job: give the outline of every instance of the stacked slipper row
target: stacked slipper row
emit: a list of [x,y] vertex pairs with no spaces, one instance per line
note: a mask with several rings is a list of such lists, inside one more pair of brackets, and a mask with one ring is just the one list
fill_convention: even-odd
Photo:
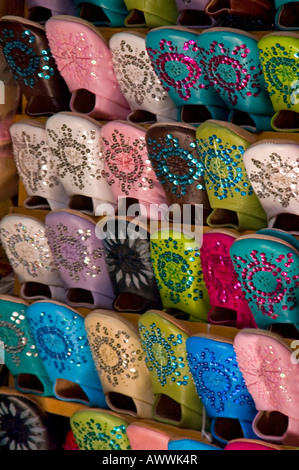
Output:
[[297,449],[299,441],[297,402],[298,363],[296,347],[292,341],[265,329],[216,327],[202,323],[186,322],[159,310],[150,310],[140,315],[124,315],[104,309],[93,310],[85,318],[77,311],[61,303],[52,301],[37,301],[29,305],[16,297],[1,296],[0,337],[4,344],[5,363],[15,379],[15,391],[11,397],[9,389],[1,389],[0,422],[1,437],[0,442],[1,447],[48,449],[51,444],[45,425],[38,425],[38,417],[30,420],[32,410],[26,401],[26,396],[33,402],[37,396],[53,396],[59,400],[78,404],[78,409],[71,414],[69,421],[70,429],[66,445],[69,450],[72,437],[73,447],[79,450],[185,450],[261,449],[276,450]]
[[77,112],[99,120],[128,120],[132,122],[151,123],[158,121],[181,122],[197,125],[209,119],[223,120],[240,126],[254,133],[269,131],[298,132],[299,35],[295,32],[270,32],[261,38],[243,30],[223,27],[213,28],[201,32],[176,26],[164,26],[153,29],[144,34],[124,31],[112,34],[109,40],[104,37],[99,29],[89,22],[72,16],[53,16],[43,25],[18,17],[2,17],[0,23],[0,46],[6,61],[27,101],[26,113],[31,116],[42,116],[65,111]]
[[23,204],[26,209],[52,210],[71,209],[93,217],[121,215],[140,218],[147,222],[172,222],[207,226],[213,228],[231,228],[239,231],[275,228],[298,234],[299,199],[298,171],[299,143],[293,138],[258,139],[256,135],[234,124],[216,120],[208,120],[196,127],[189,124],[162,122],[146,126],[121,120],[109,121],[103,124],[84,115],[71,112],[62,112],[52,115],[44,123],[32,118],[19,120],[10,127],[13,153],[18,174],[26,192]]
[[77,16],[90,21],[95,25],[105,27],[150,28],[168,25],[175,25],[193,27],[202,29],[220,25],[252,30],[271,29],[291,30],[298,29],[298,1],[278,0],[262,0],[258,2],[251,0],[241,5],[231,0],[225,3],[218,0],[166,0],[162,1],[154,0],[144,2],[140,0],[91,0],[87,2],[80,0],[65,0],[61,1],[41,0],[26,0],[28,11],[28,18],[43,23],[52,16],[60,14]]

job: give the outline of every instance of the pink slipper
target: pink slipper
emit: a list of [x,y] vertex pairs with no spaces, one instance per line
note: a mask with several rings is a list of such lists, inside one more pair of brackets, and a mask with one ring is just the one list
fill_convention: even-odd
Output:
[[208,321],[212,324],[231,326],[241,329],[245,327],[250,328],[257,328],[256,323],[241,288],[241,286],[232,263],[229,250],[236,238],[235,232],[228,230],[212,230],[203,234],[203,243],[201,249],[201,256],[203,276],[208,290],[210,301],[212,306],[208,314]]
[[126,119],[131,110],[120,89],[114,72],[110,50],[107,42],[94,25],[80,18],[64,15],[58,15],[49,19],[45,25],[46,33],[52,53],[60,73],[64,79],[71,93],[70,107],[72,111],[88,115],[97,119],[107,120],[116,119]]
[[243,329],[236,336],[234,340],[234,348],[236,352],[238,364],[243,376],[249,392],[254,400],[258,412],[253,422],[253,430],[259,438],[268,442],[299,447],[299,411],[298,407],[299,389],[298,385],[299,365],[295,348],[294,351],[285,339],[281,336],[263,330]]
[[[148,156],[146,144],[146,130],[141,126],[123,121],[112,121],[103,125],[100,133],[101,149],[105,163],[107,180],[111,187],[115,197],[118,201],[119,207],[118,211],[125,211],[120,215],[129,215],[135,217],[135,207],[141,216],[150,219],[155,219],[164,218],[167,210],[167,201],[164,189],[162,185],[158,180]],[[128,200],[134,200],[129,210],[131,212],[127,214],[123,204],[124,203],[128,204]]]

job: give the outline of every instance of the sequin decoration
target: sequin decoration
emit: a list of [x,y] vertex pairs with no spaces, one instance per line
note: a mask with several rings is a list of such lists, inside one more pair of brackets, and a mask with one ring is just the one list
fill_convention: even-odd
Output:
[[55,28],[47,29],[47,36],[52,53],[57,63],[58,69],[62,76],[67,75],[69,80],[76,83],[76,89],[86,88],[86,80],[94,82],[100,80],[102,74],[98,64],[106,60],[107,53],[101,52],[100,48],[95,48],[92,42],[88,40],[86,33],[82,32],[68,32],[57,26]]
[[18,312],[12,308],[11,310],[5,312],[5,306],[2,305],[0,316],[0,339],[4,345],[4,350],[7,355],[7,361],[10,360],[18,368],[22,362],[22,356],[24,355],[29,358],[36,359],[39,355],[35,343],[26,320],[26,307],[20,308]]
[[[19,398],[10,398],[4,394],[0,394],[0,450],[43,450],[48,447],[45,447],[47,436],[47,431],[37,414],[32,412],[29,403],[26,407],[26,402]],[[22,404],[18,406],[17,400]]]
[[92,230],[87,228],[86,229],[80,228],[72,230],[69,230],[67,226],[62,223],[58,223],[54,228],[46,224],[46,232],[56,265],[61,269],[65,270],[67,274],[74,282],[78,283],[82,282],[81,276],[84,274],[91,279],[99,276],[102,271],[99,260],[104,259],[104,248],[101,246],[95,247],[89,246],[88,240],[92,237]]
[[48,80],[54,75],[55,63],[50,48],[42,50],[39,56],[35,50],[37,39],[34,33],[29,29],[18,32],[8,28],[1,28],[0,44],[7,63],[17,81],[32,89],[37,85],[40,80]]
[[251,166],[249,172],[249,176],[250,182],[254,185],[255,193],[260,200],[271,197],[284,208],[288,207],[292,199],[299,200],[299,186],[298,182],[299,168],[299,164],[298,159],[292,160],[287,157],[284,157],[273,151],[270,155],[265,155],[265,160],[258,160],[254,158],[251,158]]
[[150,47],[147,43],[147,51],[157,74],[166,92],[170,92],[175,102],[175,94],[183,101],[187,103],[191,99],[192,95],[197,93],[201,90],[209,89],[209,83],[205,78],[203,71],[201,56],[203,51],[199,48],[195,39],[181,39],[181,47],[182,51],[180,52],[178,47],[173,40],[161,39],[157,48]]
[[104,175],[104,163],[101,155],[96,133],[95,129],[87,130],[83,128],[79,130],[74,130],[65,123],[59,129],[53,129],[47,126],[47,131],[49,139],[49,148],[54,158],[55,164],[55,172],[62,182],[66,179],[79,189],[92,190],[93,184],[96,184]]
[[[210,296],[216,304],[224,307],[238,309],[245,300],[244,294],[241,288],[241,284],[234,269],[229,252],[229,245],[233,243],[233,238],[228,242],[225,243],[221,241],[221,234],[219,234],[219,240],[209,240],[209,237],[203,239],[203,244],[201,248],[201,257],[203,274],[206,285]],[[245,307],[244,309],[244,316],[245,314]]]
[[126,429],[128,425],[126,421],[116,417],[110,418],[108,413],[107,419],[104,413],[75,413],[71,418],[71,425],[79,450],[129,450],[131,449],[128,437],[127,438]]
[[12,132],[12,139],[14,158],[19,175],[28,193],[35,195],[43,195],[46,187],[55,191],[55,189],[60,183],[58,177],[52,170],[52,165],[49,159],[49,148],[45,138],[40,138],[39,134],[32,132],[29,134],[24,128],[23,130]]
[[150,160],[152,161],[157,176],[159,180],[164,187],[166,193],[172,193],[179,199],[191,191],[191,197],[194,197],[196,202],[198,197],[196,189],[200,191],[205,190],[203,179],[204,169],[199,155],[197,151],[196,136],[193,140],[186,134],[184,138],[177,137],[174,133],[170,132],[163,137],[159,137],[155,138],[151,136],[148,138],[147,145]]
[[188,362],[199,398],[202,400],[204,406],[208,407],[210,415],[217,416],[225,416],[230,417],[231,413],[230,408],[243,409],[242,413],[250,412],[254,407],[254,402],[248,391],[244,380],[239,368],[233,348],[229,346],[226,348],[217,349],[217,342],[213,345],[214,341],[203,341],[204,346],[202,348],[200,339],[199,338],[196,348],[196,353],[189,350],[187,356]]
[[145,355],[145,362],[153,381],[157,381],[161,387],[167,388],[167,386],[182,388],[192,384],[192,377],[187,366],[186,355],[186,344],[187,334],[182,331],[174,333],[171,328],[164,327],[160,327],[155,320],[145,322],[141,316],[139,323],[139,331],[141,342]]
[[284,253],[272,252],[266,248],[263,250],[251,249],[245,254],[239,255],[233,254],[232,259],[241,282],[242,289],[254,315],[258,312],[263,315],[275,320],[288,311],[291,312],[298,308],[296,290],[299,286],[298,263],[293,253]]
[[254,195],[253,189],[248,179],[247,173],[243,161],[243,156],[247,147],[244,145],[231,143],[222,139],[212,132],[209,137],[198,137],[197,142],[198,149],[204,169],[204,177],[206,190],[213,196],[221,200],[239,196],[246,197]]
[[83,319],[74,313],[70,315],[49,314],[41,307],[40,311],[34,316],[30,314],[29,321],[30,328],[35,339],[40,356],[46,368],[50,366],[57,370],[58,375],[75,373],[76,368],[80,374],[80,368],[89,367],[90,359],[90,350],[86,334],[83,331]]
[[236,353],[239,367],[244,377],[247,387],[253,398],[259,402],[263,401],[267,409],[277,409],[285,404],[291,406],[293,399],[291,392],[288,385],[288,379],[291,373],[298,374],[298,364],[294,367],[291,362],[291,356],[288,362],[283,361],[280,349],[276,344],[276,340],[270,339],[266,339],[260,343],[255,340],[249,340],[244,337],[244,345],[241,345],[239,341],[234,346]]
[[116,127],[109,136],[101,134],[101,148],[105,160],[106,168],[106,178],[110,186],[116,186],[124,196],[130,196],[134,192],[147,191],[154,188],[154,184],[155,174],[152,168],[150,160],[148,158],[146,146],[145,137],[133,137],[127,136]]
[[141,230],[137,233],[131,226],[132,222],[126,222],[123,227],[119,220],[117,234],[107,230],[105,239],[103,241],[105,253],[105,257],[109,274],[118,292],[132,290],[137,291],[141,294],[149,289],[153,289],[155,282],[154,273],[152,267],[148,235]]
[[233,46],[233,42],[225,46],[222,41],[212,40],[206,48],[202,54],[202,58],[207,76],[210,83],[221,97],[231,108],[235,107],[239,109],[240,102],[246,103],[250,97],[258,98],[262,92],[262,82],[263,74],[260,63],[255,60],[255,50],[241,41],[239,45]]
[[200,301],[203,297],[203,289],[204,287],[200,256],[200,250],[192,247],[186,248],[182,241],[169,237],[170,238],[158,240],[152,239],[150,243],[151,251],[151,257],[154,271],[158,286],[161,292],[161,296],[167,297],[174,306],[180,302],[185,303],[187,308],[189,303]]
[[144,356],[137,334],[135,337],[123,326],[109,324],[109,320],[105,324],[105,319],[98,319],[92,324],[87,323],[86,328],[88,339],[92,353],[93,359],[103,385],[106,383],[110,390],[114,389],[126,395],[126,388],[130,394],[130,388],[133,382],[131,381],[136,381],[142,377],[142,367],[144,363]]
[[259,43],[259,52],[260,60],[266,83],[267,91],[271,99],[273,106],[276,111],[285,110],[291,110],[294,106],[298,105],[298,88],[299,66],[299,44],[298,40],[291,45],[290,39],[283,40],[278,37],[274,37],[272,41],[268,43],[261,40]]
[[40,274],[41,269],[49,273],[57,273],[56,266],[53,259],[51,250],[44,229],[29,224],[30,220],[25,225],[21,222],[13,223],[9,226],[3,223],[0,229],[0,233],[1,241],[11,264],[14,270],[19,272],[22,271],[27,274],[28,278],[37,279]]
[[112,58],[113,67],[121,90],[128,100],[140,106],[149,106],[154,102],[164,102],[169,100],[167,92],[164,89],[153,68],[149,57],[145,47],[141,49],[135,46],[126,39],[122,39],[119,43],[110,47]]

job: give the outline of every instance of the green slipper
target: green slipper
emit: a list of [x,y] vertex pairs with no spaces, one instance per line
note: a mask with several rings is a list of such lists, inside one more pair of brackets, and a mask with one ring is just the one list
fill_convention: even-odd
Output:
[[[206,417],[204,408],[196,390],[188,365],[186,347],[186,342],[192,332],[183,322],[164,312],[152,310],[141,315],[139,319],[139,333],[142,347],[145,353],[145,362],[150,374],[153,392],[155,396],[152,411],[154,420],[182,428],[208,431],[210,426],[209,421]],[[202,323],[197,325],[203,330],[208,326]]]
[[130,450],[130,445],[128,437],[126,433],[126,428],[130,422],[130,418],[119,415],[113,412],[96,408],[83,408],[74,413],[70,419],[70,425],[74,435],[75,440],[80,450],[105,450],[109,451],[114,450]]
[[254,143],[256,139],[253,134],[233,124],[214,120],[208,120],[199,126],[196,131],[198,152],[204,167],[204,182],[212,211],[207,220],[207,224],[211,227],[227,227],[239,230],[258,230],[267,226],[267,219],[266,214],[249,181],[243,160],[243,156],[248,147]]
[[207,315],[210,308],[210,304],[208,292],[203,277],[200,254],[201,240],[189,236],[187,232],[180,232],[179,230],[167,229],[161,229],[152,232],[150,240],[151,260],[161,299],[163,309],[173,309],[178,310],[184,313],[186,318],[191,321],[200,321],[207,322]]

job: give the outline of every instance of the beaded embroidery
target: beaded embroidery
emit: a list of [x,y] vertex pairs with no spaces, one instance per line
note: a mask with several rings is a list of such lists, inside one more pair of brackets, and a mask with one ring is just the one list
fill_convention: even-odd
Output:
[[99,143],[96,139],[96,130],[82,130],[75,131],[64,123],[60,128],[56,130],[48,128],[47,131],[49,138],[49,147],[51,152],[55,159],[55,168],[57,176],[62,180],[67,177],[71,178],[72,184],[81,190],[87,186],[91,188],[94,181],[99,181],[104,175],[104,163],[100,152]]
[[52,364],[61,375],[66,371],[74,371],[74,367],[79,369],[89,364],[90,360],[90,350],[86,334],[84,334],[83,319],[74,314],[70,316],[65,315],[60,317],[56,315],[49,315],[41,310],[40,313],[34,317],[30,317],[30,327],[35,339],[40,356],[44,364]]
[[0,439],[0,450],[39,450],[45,442],[45,437],[44,435],[46,431],[38,417],[31,413],[30,408],[19,408],[7,397],[3,393],[0,396],[0,426],[1,430]]
[[239,368],[233,349],[231,348],[226,352],[219,352],[212,347],[205,346],[203,350],[198,343],[198,353],[195,355],[188,351],[187,357],[189,366],[192,373],[196,388],[199,398],[218,414],[224,414],[230,407],[230,401],[236,406],[248,409],[253,407],[254,403],[247,389],[246,385]]
[[150,160],[148,158],[146,147],[145,137],[133,138],[124,134],[115,128],[109,137],[101,135],[101,141],[102,151],[105,159],[106,167],[106,177],[110,186],[115,185],[117,181],[120,190],[124,195],[129,196],[132,191],[146,191],[154,188],[154,184],[155,174],[151,166]]
[[201,265],[200,254],[200,250],[192,247],[185,249],[184,243],[171,237],[167,239],[163,239],[156,241],[152,239],[150,243],[152,264],[156,279],[158,288],[161,294],[161,298],[168,299],[174,306],[180,302],[184,303],[186,309],[191,306],[193,302],[200,302],[204,297],[203,291],[205,287]]
[[88,39],[84,32],[72,33],[67,33],[59,27],[48,29],[47,35],[52,53],[57,63],[59,71],[62,75],[67,74],[70,79],[76,83],[77,89],[82,88],[86,88],[86,80],[96,81],[101,80],[99,64],[106,60],[107,53],[103,54],[99,49],[95,50],[94,46]]
[[119,423],[118,425],[112,426],[107,422],[105,422],[105,418],[100,416],[98,420],[93,416],[83,421],[79,416],[72,417],[72,427],[76,441],[80,450],[130,450],[131,448],[126,432],[127,422],[126,424],[122,424],[120,419],[115,418]]
[[156,174],[161,184],[163,184],[166,192],[175,194],[178,199],[185,195],[192,187],[195,193],[194,184],[197,190],[205,190],[202,180],[204,171],[203,166],[197,151],[196,138],[192,139],[186,135],[183,141],[170,132],[163,138],[162,137],[156,138],[150,137],[147,144],[149,157],[153,162]]
[[87,325],[86,328],[89,343],[91,348],[93,359],[100,377],[101,381],[106,382],[112,387],[122,387],[122,394],[126,388],[130,388],[130,382],[138,380],[142,376],[140,369],[144,363],[144,355],[138,338],[133,336],[125,330],[119,327],[115,328],[107,327],[104,320],[97,320],[96,324],[91,326]]
[[295,47],[295,45],[289,45],[286,48],[282,43],[281,45],[277,36],[269,47],[260,41],[259,46],[259,51],[260,59],[266,83],[267,90],[275,108],[280,110],[280,102],[284,107],[284,109],[292,109],[293,105],[298,105],[299,85],[298,79],[299,75],[299,47]]
[[91,229],[85,229],[79,228],[70,233],[68,227],[62,223],[58,223],[55,228],[46,225],[46,234],[48,238],[56,265],[60,268],[64,268],[67,272],[68,276],[75,282],[79,283],[82,280],[80,274],[83,273],[91,278],[97,277],[101,272],[101,268],[98,260],[104,259],[104,248],[100,247],[93,248],[88,246],[86,243],[92,235]]
[[214,297],[218,305],[229,306],[233,305],[233,306],[237,311],[239,304],[245,301],[245,297],[241,288],[241,284],[234,270],[234,269],[229,252],[229,248],[225,243],[218,241],[210,244],[208,240],[204,238],[203,244],[201,248],[201,257],[204,279],[210,295]]
[[148,326],[140,318],[139,325],[139,331],[141,342],[145,355],[145,363],[151,375],[156,378],[162,387],[169,385],[181,387],[185,387],[192,382],[192,378],[186,365],[186,343],[187,335],[183,332],[175,334],[164,331],[152,320]]
[[35,278],[39,277],[39,271],[41,268],[52,273],[56,272],[56,267],[53,259],[51,250],[48,244],[47,235],[45,234],[45,230],[39,229],[29,225],[25,226],[20,222],[12,225],[10,230],[2,226],[0,229],[1,240],[9,257],[10,262],[14,270],[22,267],[30,277]]
[[202,60],[205,65],[205,69],[210,85],[214,87],[215,91],[228,101],[231,107],[237,106],[240,100],[246,101],[250,97],[258,98],[262,91],[261,85],[262,71],[260,64],[256,65],[252,56],[254,54],[250,47],[243,43],[234,47],[226,46],[221,42],[215,40],[203,51]]
[[274,320],[278,319],[281,312],[288,310],[291,311],[298,307],[296,295],[296,290],[299,286],[298,262],[296,264],[293,253],[281,254],[260,252],[255,249],[244,255],[233,255],[232,259],[240,279],[243,291],[248,302],[264,315],[269,317]]
[[9,354],[11,360],[16,366],[20,366],[22,360],[20,356],[24,352],[27,357],[38,358],[38,353],[28,326],[26,322],[25,313],[25,308],[23,308],[19,311],[12,311],[9,318],[0,313],[0,336],[1,340],[4,344],[4,349],[6,354]]
[[55,63],[50,49],[45,49],[41,51],[41,55],[38,55],[34,49],[36,41],[37,40],[33,33],[29,30],[21,31],[17,33],[12,30],[4,27],[1,31],[0,40],[1,47],[6,60],[11,69],[16,80],[33,89],[34,87],[40,79],[49,80],[54,74]]
[[261,199],[272,197],[284,208],[288,207],[292,199],[298,200],[299,196],[299,187],[298,182],[299,168],[298,159],[293,161],[287,160],[275,152],[272,152],[263,162],[252,157],[251,162],[255,167],[250,168],[249,179],[255,186],[255,192],[258,198]]
[[166,92],[162,86],[153,68],[149,57],[146,50],[139,50],[136,46],[135,48],[123,38],[119,45],[111,47],[112,59],[113,67],[115,72],[122,92],[130,100],[140,106],[145,104],[149,105],[153,102],[162,102],[169,99]]
[[183,51],[179,53],[178,46],[174,45],[173,41],[165,39],[159,40],[159,48],[154,48],[147,46],[147,51],[157,74],[164,88],[167,92],[171,91],[178,95],[183,100],[186,102],[191,98],[192,93],[207,89],[210,86],[203,71],[201,58],[203,50],[197,46],[197,42],[193,39],[185,40],[182,45]]
[[234,346],[237,356],[239,367],[245,379],[247,387],[253,397],[260,401],[263,400],[267,406],[276,409],[278,405],[290,404],[293,400],[290,392],[287,386],[288,377],[295,372],[294,365],[291,364],[291,357],[288,364],[282,363],[281,356],[275,345],[275,341],[263,345],[259,345],[254,342],[250,343],[247,340],[243,346],[238,344]]
[[41,139],[35,134],[28,134],[24,129],[19,133],[12,133],[12,139],[14,158],[18,172],[24,184],[32,194],[42,194],[45,186],[55,190],[55,186],[59,186],[59,180],[56,174],[52,173],[52,165],[49,161],[49,149],[46,140]]
[[197,143],[198,149],[204,169],[205,186],[207,190],[213,192],[214,196],[221,200],[239,195],[245,197],[254,195],[253,189],[249,182],[243,160],[243,156],[246,149],[243,145],[232,145],[228,142],[224,141],[215,134],[211,134],[208,138],[198,138]]

